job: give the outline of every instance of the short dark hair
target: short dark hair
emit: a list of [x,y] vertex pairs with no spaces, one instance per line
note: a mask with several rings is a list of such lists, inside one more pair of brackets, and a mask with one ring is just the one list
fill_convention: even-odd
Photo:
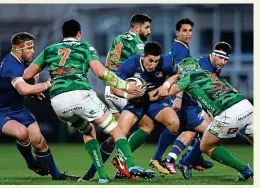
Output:
[[23,43],[27,41],[34,40],[35,40],[35,38],[32,34],[25,32],[19,32],[12,36],[11,41],[11,45],[18,45]]
[[194,21],[193,23],[189,18],[185,18],[180,20],[176,23],[175,27],[176,31],[180,31],[181,27],[183,24],[187,24],[191,25],[192,29],[194,25]]
[[231,45],[226,42],[222,41],[223,42],[219,42],[215,45],[214,50],[220,50],[225,52],[226,53],[228,54],[226,55],[231,55],[232,51]]
[[150,55],[157,56],[161,55],[161,47],[159,43],[155,42],[149,42],[145,44],[144,49],[144,55],[146,56]]
[[81,31],[81,26],[79,22],[73,19],[72,19],[65,21],[62,26],[62,32],[63,38],[72,37],[76,37],[77,33]]
[[132,28],[137,24],[144,24],[146,22],[152,22],[152,20],[148,15],[144,14],[136,14],[132,16],[130,20],[130,27]]

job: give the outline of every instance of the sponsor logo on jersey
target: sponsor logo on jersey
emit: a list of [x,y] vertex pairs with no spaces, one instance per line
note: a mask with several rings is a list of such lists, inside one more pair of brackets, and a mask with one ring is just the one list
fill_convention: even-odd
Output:
[[135,74],[134,72],[134,77],[139,78],[141,78],[141,73],[136,72]]
[[144,49],[144,44],[139,44],[137,45],[138,49]]
[[237,122],[238,122],[242,121],[246,119],[252,115],[253,115],[253,111],[251,110],[248,111],[241,115],[237,117]]
[[238,128],[229,128],[227,132],[227,134],[235,134],[238,130]]
[[71,106],[61,111],[62,114],[65,115],[70,113],[74,111],[78,111],[83,110],[83,106],[81,105],[73,105],[75,106]]
[[199,99],[202,106],[206,106],[204,107],[208,109],[206,110],[208,110],[212,113],[214,113],[215,109],[215,108],[210,105],[207,101],[200,96],[198,96],[198,100]]
[[160,72],[155,72],[155,77],[159,78],[163,76],[163,74],[160,70]]

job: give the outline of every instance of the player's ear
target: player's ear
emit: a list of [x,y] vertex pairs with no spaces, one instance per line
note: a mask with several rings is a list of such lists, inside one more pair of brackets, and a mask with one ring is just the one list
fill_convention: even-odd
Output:
[[177,31],[175,33],[177,37],[179,37],[179,33],[181,32]]
[[76,36],[77,40],[81,40],[81,35],[82,37],[81,31],[78,31],[77,35]]
[[139,23],[138,25],[137,23],[134,27],[134,31],[137,33],[139,33],[140,29]]
[[144,54],[142,54],[140,55],[142,60],[144,59]]

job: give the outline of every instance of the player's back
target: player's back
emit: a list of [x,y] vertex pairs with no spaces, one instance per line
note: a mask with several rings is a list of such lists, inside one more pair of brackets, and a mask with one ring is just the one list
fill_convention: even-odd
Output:
[[[95,50],[90,44],[86,42],[68,38],[68,39],[52,45],[48,46],[43,52],[44,61],[48,65],[48,69],[50,73],[52,79],[52,83],[53,87],[50,90],[50,96],[51,98],[61,93],[76,90],[87,90],[91,89],[87,75],[89,67],[89,62],[92,60],[98,59],[98,56]],[[38,59],[36,59],[35,62],[37,65],[37,61],[41,61]],[[93,58],[94,55],[97,58]]]
[[189,83],[188,87],[186,89],[187,92],[196,100],[201,104],[204,109],[208,109],[209,112],[214,116],[218,115],[223,111],[227,109],[240,101],[245,99],[243,95],[234,91],[232,86],[223,78],[214,73],[207,71],[199,70],[201,71],[195,71],[186,73],[185,77],[183,79],[184,82]]
[[15,88],[13,86],[11,82],[14,78],[23,76],[24,67],[25,65],[20,62],[10,53],[4,59],[0,64],[0,87],[1,85],[0,93],[0,109],[6,107],[20,108],[23,104],[23,96],[19,94]]
[[130,57],[137,54],[141,54],[142,53],[144,48],[144,44],[140,37],[135,34],[131,32],[126,32],[125,34],[117,36],[115,40],[113,42],[110,49],[109,50],[109,56],[110,54],[109,62],[110,66],[109,69],[115,71],[119,68],[120,65]]

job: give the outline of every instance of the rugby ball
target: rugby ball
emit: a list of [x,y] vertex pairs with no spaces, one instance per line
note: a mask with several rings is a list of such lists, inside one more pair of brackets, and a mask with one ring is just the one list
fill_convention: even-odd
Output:
[[128,78],[125,80],[127,83],[132,82],[142,89],[144,91],[146,91],[147,87],[147,84],[145,80],[141,78],[133,77],[129,77],[131,78]]

